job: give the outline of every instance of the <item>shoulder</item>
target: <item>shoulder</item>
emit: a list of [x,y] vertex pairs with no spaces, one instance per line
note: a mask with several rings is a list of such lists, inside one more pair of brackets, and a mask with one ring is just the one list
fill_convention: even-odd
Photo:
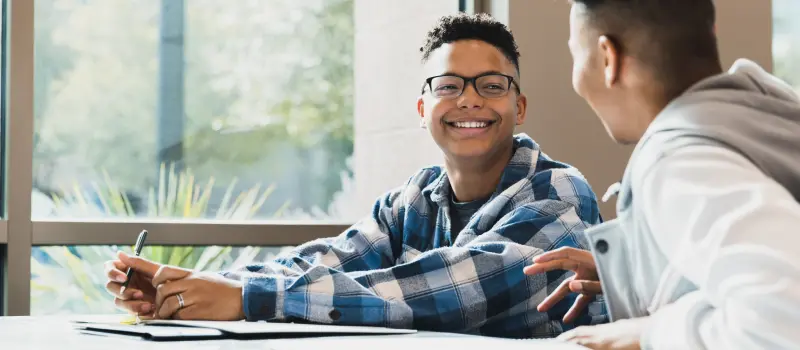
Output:
[[[533,181],[534,185],[534,192],[541,193],[547,191],[547,199],[554,200],[566,203],[573,207],[582,220],[591,223],[599,222],[600,218],[600,211],[597,197],[591,186],[584,176],[575,167],[568,167],[566,168],[554,168],[535,173]],[[537,198],[545,198],[543,195]]]
[[529,157],[530,168],[526,179],[537,193],[537,198],[542,199],[558,199],[562,197],[574,197],[579,196],[595,198],[595,194],[585,177],[577,168],[567,163],[555,160],[547,155],[532,138],[525,134],[519,134],[515,136],[515,141],[518,147],[530,150]]
[[512,158],[510,166],[515,166],[518,171],[523,183],[522,189],[528,188],[535,190],[537,199],[558,199],[562,196],[580,196],[595,197],[588,182],[578,169],[567,163],[555,160],[542,151],[538,144],[526,134],[517,134],[515,138],[515,146],[517,150]]
[[421,169],[407,179],[405,183],[386,192],[379,200],[381,206],[386,207],[393,207],[396,211],[401,207],[413,206],[422,207],[428,201],[424,193],[425,189],[434,184],[443,180],[445,174],[443,167],[439,166],[429,166]]
[[533,172],[526,177],[514,197],[517,209],[532,209],[536,212],[542,214],[561,212],[569,208],[573,208],[580,218],[587,223],[595,223],[600,221],[599,207],[597,197],[585,176],[576,168],[565,163],[553,160],[541,153]]
[[[738,158],[743,158],[728,145],[712,138],[679,130],[666,130],[656,129],[648,132],[635,148],[627,166],[627,171],[632,181],[636,183],[659,167],[665,166],[670,167],[672,163],[681,163],[686,158],[693,158],[701,156],[716,158],[720,157],[725,158],[729,155],[734,155]],[[708,150],[712,150],[713,155],[709,154]],[[696,149],[700,152],[695,154]]]
[[[713,145],[692,145],[669,153],[663,156],[648,169],[640,169],[641,184],[646,183],[651,189],[660,191],[673,189],[677,186],[692,186],[692,188],[713,187],[727,187],[734,183],[753,184],[770,178],[744,156],[725,147]],[[726,174],[722,178],[718,174]]]
[[540,153],[534,172],[528,176],[531,186],[539,199],[564,199],[582,197],[596,201],[596,195],[588,181],[578,168],[562,162],[551,159],[545,153]]
[[438,181],[441,181],[443,177],[445,172],[443,166],[429,166],[419,170],[418,172],[411,176],[405,186],[412,185],[420,189],[420,190]]

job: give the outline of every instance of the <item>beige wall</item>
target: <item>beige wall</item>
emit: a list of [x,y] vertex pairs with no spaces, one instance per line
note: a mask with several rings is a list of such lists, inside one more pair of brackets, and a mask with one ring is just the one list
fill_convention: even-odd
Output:
[[[528,133],[541,144],[544,151],[553,157],[578,167],[588,179],[598,196],[602,196],[610,184],[620,180],[632,148],[617,145],[610,140],[602,126],[586,103],[573,92],[571,84],[571,57],[566,43],[569,35],[568,20],[569,6],[566,1],[492,0],[483,4],[482,8],[505,11],[496,18],[507,18],[507,23],[513,32],[521,50],[522,88],[529,100],[528,121],[518,130]],[[718,30],[723,61],[726,67],[737,57],[748,57],[771,69],[771,10],[768,2],[747,0],[718,0]],[[614,200],[601,204],[602,213],[607,219],[615,216]]]
[[[414,0],[408,1],[356,0],[356,105],[355,178],[359,205],[367,210],[376,196],[402,183],[421,166],[441,162],[441,154],[425,130],[420,129],[415,110],[415,101],[423,77],[420,70],[418,49],[426,32],[439,16],[458,11],[458,0]],[[475,0],[476,8],[490,13],[510,26],[519,44],[521,53],[522,87],[529,99],[528,121],[517,131],[528,133],[538,141],[549,155],[578,167],[586,175],[598,196],[602,195],[610,184],[619,181],[632,148],[614,144],[584,101],[574,94],[571,85],[571,58],[567,47],[569,7],[565,0]],[[737,57],[750,57],[771,70],[771,10],[768,1],[738,0],[718,1],[718,30],[724,65],[729,65]],[[601,204],[602,215],[613,218],[615,202]],[[375,82],[392,82],[388,89],[375,88]]]
[[723,67],[727,68],[733,63],[735,59],[745,57],[753,60],[769,71],[773,68],[772,41],[772,18],[771,1],[763,0],[716,0],[718,14],[717,31],[720,42],[720,50],[722,57]]
[[426,165],[441,163],[441,154],[427,132],[419,127],[419,118],[416,111],[416,101],[424,79],[421,69],[419,49],[429,28],[441,16],[458,12],[458,0],[410,0],[398,1],[376,0],[355,0],[356,47],[355,100],[355,176],[357,203],[368,211],[375,198],[390,189],[405,183],[409,177]]

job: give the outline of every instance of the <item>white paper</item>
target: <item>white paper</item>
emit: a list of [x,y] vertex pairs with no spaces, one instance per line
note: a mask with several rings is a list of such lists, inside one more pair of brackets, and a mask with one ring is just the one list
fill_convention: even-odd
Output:
[[167,325],[197,327],[217,329],[226,332],[237,334],[404,334],[415,333],[415,330],[386,328],[382,327],[349,326],[288,323],[258,322],[236,321],[193,321],[171,320],[149,320],[142,322],[147,325]]
[[412,336],[392,337],[390,341],[383,337],[331,338],[322,339],[318,338],[283,340],[270,340],[270,347],[274,350],[303,350],[314,349],[337,350],[368,349],[392,350],[425,349],[478,349],[495,350],[499,349],[506,350],[537,350],[541,349],[554,350],[586,350],[586,348],[578,345],[566,343],[554,340],[519,340],[471,336],[443,336],[431,335],[429,336]]
[[88,315],[70,316],[70,323],[86,323],[109,324],[115,324],[117,325],[122,324],[122,321],[131,317],[131,315],[127,314],[104,314],[100,315]]

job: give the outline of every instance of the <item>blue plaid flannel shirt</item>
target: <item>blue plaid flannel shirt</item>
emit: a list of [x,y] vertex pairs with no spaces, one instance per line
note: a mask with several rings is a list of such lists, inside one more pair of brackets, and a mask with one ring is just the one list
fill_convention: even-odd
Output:
[[422,169],[403,186],[380,197],[374,205],[372,214],[336,237],[308,242],[267,263],[247,266],[241,270],[222,273],[227,277],[243,281],[243,306],[247,320],[294,321],[349,325],[367,325],[521,338],[554,336],[576,325],[606,322],[606,309],[598,297],[574,325],[565,325],[560,321],[577,295],[571,295],[547,313],[539,313],[535,307],[572,272],[556,271],[534,276],[523,275],[522,268],[531,263],[533,257],[546,251],[567,246],[586,249],[582,231],[601,220],[595,194],[577,169],[551,159],[540,151],[538,145],[525,134],[514,137],[514,153],[496,190],[453,241],[449,219],[450,183],[442,166]]

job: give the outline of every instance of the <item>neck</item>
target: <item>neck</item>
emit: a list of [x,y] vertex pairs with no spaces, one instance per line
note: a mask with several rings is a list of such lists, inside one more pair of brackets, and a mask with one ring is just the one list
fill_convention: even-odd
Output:
[[703,69],[699,69],[685,79],[683,84],[671,89],[664,86],[653,86],[649,88],[641,88],[642,93],[636,101],[638,111],[637,115],[641,116],[637,122],[637,134],[639,137],[643,136],[649,126],[655,119],[667,106],[671,102],[679,97],[697,83],[708,78],[721,74],[723,71],[720,65],[714,65]]
[[512,157],[513,147],[513,140],[509,139],[504,145],[494,152],[485,155],[479,158],[472,158],[468,159],[449,156],[445,156],[445,167],[447,171],[449,180],[454,193],[455,200],[462,202],[467,202],[482,199],[488,197],[493,193],[500,182],[503,172]]

